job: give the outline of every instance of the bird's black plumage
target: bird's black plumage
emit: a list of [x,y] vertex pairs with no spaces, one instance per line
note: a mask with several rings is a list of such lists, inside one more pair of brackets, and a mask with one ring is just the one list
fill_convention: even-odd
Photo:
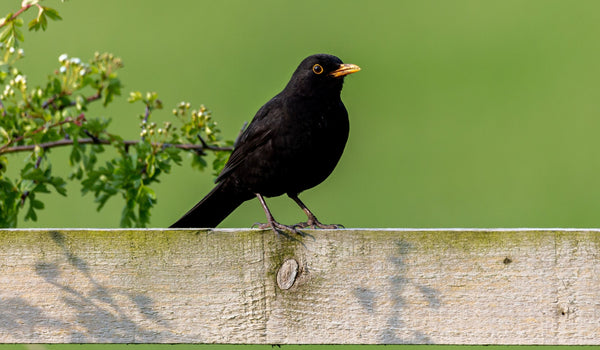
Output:
[[342,63],[340,59],[332,55],[318,54],[307,57],[301,62],[283,91],[261,107],[240,137],[226,165],[216,180],[217,185],[211,192],[171,227],[215,227],[243,202],[257,196],[267,216],[268,225],[274,229],[294,230],[294,228],[277,223],[266,206],[263,196],[270,197],[287,194],[307,213],[308,221],[295,226],[331,227],[335,225],[322,225],[298,198],[298,194],[319,184],[329,176],[337,164],[342,154],[348,137],[349,127],[348,114],[340,98],[344,77],[361,69],[355,65]]

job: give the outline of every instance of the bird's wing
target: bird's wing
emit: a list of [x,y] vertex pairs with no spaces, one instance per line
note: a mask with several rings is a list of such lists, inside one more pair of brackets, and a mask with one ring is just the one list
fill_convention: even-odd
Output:
[[259,110],[252,121],[240,137],[237,145],[231,155],[224,168],[215,181],[217,183],[221,181],[229,175],[234,170],[247,159],[248,155],[267,142],[271,138],[272,132],[272,128],[265,122],[265,118],[271,108],[269,102]]

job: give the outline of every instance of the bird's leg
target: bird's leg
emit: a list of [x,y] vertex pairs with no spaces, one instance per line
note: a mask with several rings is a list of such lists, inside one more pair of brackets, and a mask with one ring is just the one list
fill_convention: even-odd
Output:
[[288,194],[289,197],[295,201],[304,212],[307,215],[308,219],[306,222],[302,222],[295,225],[293,227],[304,228],[308,227],[315,228],[330,229],[334,229],[343,228],[343,225],[337,225],[333,224],[329,225],[320,223],[315,215],[309,210],[303,202],[299,199],[297,194],[291,195],[293,194]]
[[285,232],[289,232],[298,234],[303,235],[301,232],[294,227],[281,224],[276,221],[268,208],[264,199],[261,194],[255,193],[266,215],[267,219],[267,223],[263,224],[255,224],[258,228],[263,229],[272,228],[274,232],[279,232],[280,230]]

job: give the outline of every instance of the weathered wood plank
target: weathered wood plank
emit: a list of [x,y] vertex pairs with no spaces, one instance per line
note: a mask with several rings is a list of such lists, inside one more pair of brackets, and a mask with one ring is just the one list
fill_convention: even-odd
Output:
[[[0,230],[0,342],[12,342],[252,343],[275,344],[298,343],[529,344],[600,344],[600,230],[341,230],[306,231],[309,236],[291,238],[259,230],[62,230]],[[278,270],[289,258],[285,269],[278,274]]]

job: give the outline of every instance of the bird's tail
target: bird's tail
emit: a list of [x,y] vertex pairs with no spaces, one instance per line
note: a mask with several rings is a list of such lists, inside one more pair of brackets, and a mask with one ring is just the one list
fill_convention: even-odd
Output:
[[225,184],[221,182],[197,204],[176,222],[169,227],[172,228],[214,228],[221,222],[242,203],[251,198],[245,198],[228,189]]

